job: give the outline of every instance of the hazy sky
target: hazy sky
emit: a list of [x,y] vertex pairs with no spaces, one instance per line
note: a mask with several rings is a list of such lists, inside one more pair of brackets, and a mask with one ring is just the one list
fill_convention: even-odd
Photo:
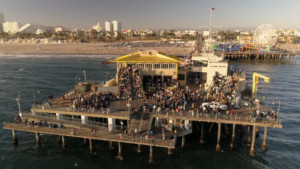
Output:
[[256,27],[262,24],[270,24],[278,28],[289,28],[300,29],[300,0],[0,0],[0,12],[4,13],[6,21],[17,21],[21,23],[35,23],[52,26],[60,25],[69,28],[86,28],[95,25],[99,22],[103,27],[105,21],[117,20],[120,21],[125,29],[130,28],[136,29],[139,28],[165,29],[180,28],[189,28],[196,29],[202,26],[208,25],[209,21],[209,15],[211,7],[215,8],[213,16],[213,24],[225,27]]

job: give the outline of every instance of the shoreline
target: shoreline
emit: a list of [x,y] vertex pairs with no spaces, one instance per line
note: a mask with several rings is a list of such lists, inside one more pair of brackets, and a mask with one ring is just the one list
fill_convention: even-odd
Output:
[[141,50],[157,50],[162,53],[170,54],[170,55],[174,54],[179,55],[187,55],[191,52],[191,47],[134,47],[130,48],[126,47],[107,47],[104,45],[109,45],[113,43],[78,43],[71,44],[65,43],[67,44],[0,44],[0,54],[49,54],[72,55],[124,55]]
[[[141,50],[156,50],[162,53],[173,55],[189,55],[193,47],[181,47],[173,46],[165,47],[167,46],[161,47],[130,47],[132,48],[124,47],[106,47],[106,45],[119,44],[123,42],[119,42],[117,43],[76,43],[54,44],[9,44],[11,43],[4,44],[0,44],[0,55],[16,55],[20,54],[25,55],[51,55],[55,54],[62,55],[124,55],[135,52]],[[280,48],[300,54],[300,44],[279,44]]]

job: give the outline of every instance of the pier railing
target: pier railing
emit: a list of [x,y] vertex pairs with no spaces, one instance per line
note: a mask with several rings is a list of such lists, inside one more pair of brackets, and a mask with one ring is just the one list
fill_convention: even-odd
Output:
[[155,113],[154,116],[163,116],[170,119],[189,119],[198,121],[212,121],[210,122],[221,120],[231,122],[233,121],[238,122],[258,123],[270,125],[281,125],[280,121],[276,118],[268,116],[264,117],[257,116],[255,117],[249,114],[247,115],[242,115],[244,114],[239,115],[235,114],[236,115],[229,115],[218,113],[201,113],[182,111],[184,112],[177,112],[161,111]]
[[94,121],[89,120],[84,123],[82,123],[81,119],[68,117],[64,116],[60,116],[58,119],[56,115],[49,115],[45,114],[41,115],[34,114],[36,115],[30,114],[24,114],[22,118],[25,119],[35,119],[39,121],[43,121],[49,123],[53,123],[65,125],[71,126],[75,126],[79,128],[83,128],[98,129],[107,129],[108,126],[107,123],[105,123]]
[[64,107],[55,106],[47,105],[37,105],[36,107],[31,110],[34,112],[36,111],[41,112],[44,110],[45,110],[45,112],[55,113],[57,111],[58,113],[69,112],[74,112],[74,114],[80,115],[80,113],[92,114],[102,116],[104,117],[109,116],[113,116],[116,118],[120,117],[121,118],[129,118],[130,111],[113,111],[109,108],[101,110],[97,109],[87,108],[71,108],[66,106]]

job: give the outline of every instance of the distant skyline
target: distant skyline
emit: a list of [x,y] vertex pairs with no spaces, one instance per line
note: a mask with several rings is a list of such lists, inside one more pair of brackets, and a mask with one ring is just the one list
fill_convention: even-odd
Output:
[[67,28],[89,28],[100,22],[101,26],[104,27],[104,22],[115,20],[121,22],[124,29],[137,29],[141,28],[160,29],[183,29],[187,28],[192,29],[201,29],[209,24],[209,14],[212,7],[214,7],[213,18],[213,25],[223,28],[233,27],[240,28],[256,27],[263,24],[271,24],[277,28],[290,29],[300,29],[300,23],[297,17],[300,17],[300,0],[208,0],[148,0],[56,0],[0,0],[0,11],[5,15],[5,21],[17,21],[23,24],[30,23],[34,23],[49,26],[63,26]]

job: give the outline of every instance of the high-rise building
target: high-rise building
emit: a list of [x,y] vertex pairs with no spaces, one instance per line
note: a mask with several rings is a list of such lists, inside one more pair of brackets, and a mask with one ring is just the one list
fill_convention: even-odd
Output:
[[111,22],[112,26],[113,32],[119,32],[119,34],[122,30],[121,22],[120,24],[118,21],[114,20]]
[[0,33],[3,32],[3,28],[2,24],[5,22],[4,15],[4,14],[0,12]]
[[112,24],[108,21],[106,21],[105,24],[105,31],[108,32],[112,32]]
[[3,28],[3,32],[11,34],[14,34],[18,32],[19,28],[19,23],[17,22],[6,22],[2,23]]

